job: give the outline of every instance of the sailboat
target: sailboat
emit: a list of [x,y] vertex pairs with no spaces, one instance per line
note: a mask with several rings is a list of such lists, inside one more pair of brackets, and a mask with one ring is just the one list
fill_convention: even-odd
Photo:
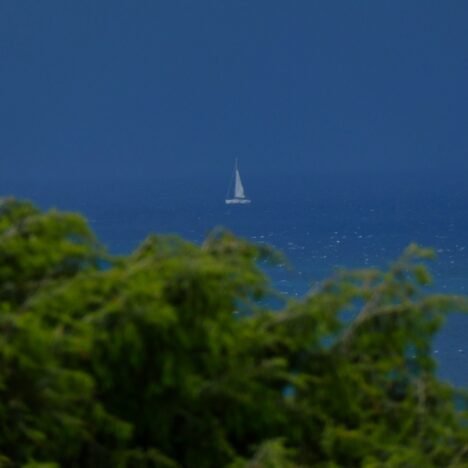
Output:
[[[235,164],[235,168],[234,175],[235,179],[234,190],[234,194],[233,198],[227,198],[225,201],[226,204],[247,204],[252,203],[250,199],[246,198],[238,167],[238,162],[236,158]],[[229,193],[230,189],[228,189],[228,197]]]

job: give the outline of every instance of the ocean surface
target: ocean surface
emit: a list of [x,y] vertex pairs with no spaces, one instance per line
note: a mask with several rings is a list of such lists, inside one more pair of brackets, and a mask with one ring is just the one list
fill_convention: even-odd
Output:
[[[176,233],[193,242],[201,242],[214,226],[223,226],[254,242],[268,243],[285,253],[293,265],[293,270],[275,270],[273,280],[279,290],[290,296],[299,297],[339,267],[350,268],[372,266],[384,267],[411,242],[434,248],[438,257],[431,267],[436,291],[468,294],[468,208],[464,189],[450,190],[450,183],[433,190],[416,190],[410,180],[397,187],[392,182],[358,184],[325,180],[299,180],[294,184],[285,185],[251,180],[252,205],[230,206],[224,204],[225,189],[222,182],[154,179],[140,180],[4,181],[2,194],[32,199],[43,208],[55,207],[83,213],[99,237],[114,254],[131,252],[150,233]],[[439,363],[439,375],[459,386],[468,387],[468,316],[457,314],[451,316],[434,343],[433,352]]]

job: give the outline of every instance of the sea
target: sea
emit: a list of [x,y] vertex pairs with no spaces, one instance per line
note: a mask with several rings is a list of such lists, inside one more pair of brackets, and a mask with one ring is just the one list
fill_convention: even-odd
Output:
[[[296,177],[292,183],[283,177],[271,180],[256,173],[245,181],[247,194],[253,199],[251,205],[225,205],[225,181],[214,177],[170,179],[161,175],[136,178],[127,177],[91,178],[8,180],[2,183],[2,194],[30,199],[45,209],[54,208],[83,213],[100,239],[115,254],[131,253],[150,233],[174,233],[199,244],[214,227],[222,226],[254,243],[266,243],[285,253],[292,268],[280,268],[269,271],[275,286],[286,296],[299,298],[339,268],[385,267],[412,242],[434,249],[438,258],[429,266],[434,279],[433,291],[462,294],[468,293],[468,197],[463,184],[452,185],[450,180],[425,179],[417,174],[384,178],[325,174],[319,177]],[[433,353],[439,365],[438,372],[441,378],[461,387],[468,387],[468,315],[452,314],[433,343]]]

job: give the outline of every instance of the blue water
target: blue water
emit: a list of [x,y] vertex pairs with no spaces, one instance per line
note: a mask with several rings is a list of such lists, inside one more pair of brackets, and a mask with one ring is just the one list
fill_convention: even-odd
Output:
[[[131,252],[149,233],[176,233],[194,242],[200,242],[214,226],[224,226],[252,241],[271,244],[286,254],[293,266],[293,270],[276,270],[273,281],[283,293],[292,296],[300,296],[339,267],[385,266],[411,242],[435,248],[438,257],[432,268],[437,291],[456,293],[468,293],[468,219],[464,193],[445,190],[419,193],[389,184],[381,190],[379,186],[354,188],[352,184],[329,184],[325,181],[300,181],[292,187],[269,185],[262,180],[261,190],[251,192],[253,203],[248,206],[228,206],[224,204],[224,190],[222,184],[194,183],[187,181],[160,181],[51,181],[47,183],[19,181],[4,184],[6,191],[17,196],[31,198],[45,208],[53,206],[84,213],[101,240],[115,253]],[[468,386],[468,316],[452,315],[434,343],[434,354],[440,364],[439,375],[460,386]]]

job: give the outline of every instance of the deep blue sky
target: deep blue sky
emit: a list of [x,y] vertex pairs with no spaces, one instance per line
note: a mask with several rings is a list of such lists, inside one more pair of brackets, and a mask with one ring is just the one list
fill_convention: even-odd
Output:
[[375,172],[384,177],[385,172],[412,173],[419,167],[426,173],[468,174],[468,2],[464,0],[441,1],[417,0],[410,1],[216,0],[129,0],[125,1],[0,0],[0,179],[19,179],[142,178],[166,176],[170,179],[209,175],[227,179],[234,157],[239,155],[245,174],[294,177],[321,174]]

